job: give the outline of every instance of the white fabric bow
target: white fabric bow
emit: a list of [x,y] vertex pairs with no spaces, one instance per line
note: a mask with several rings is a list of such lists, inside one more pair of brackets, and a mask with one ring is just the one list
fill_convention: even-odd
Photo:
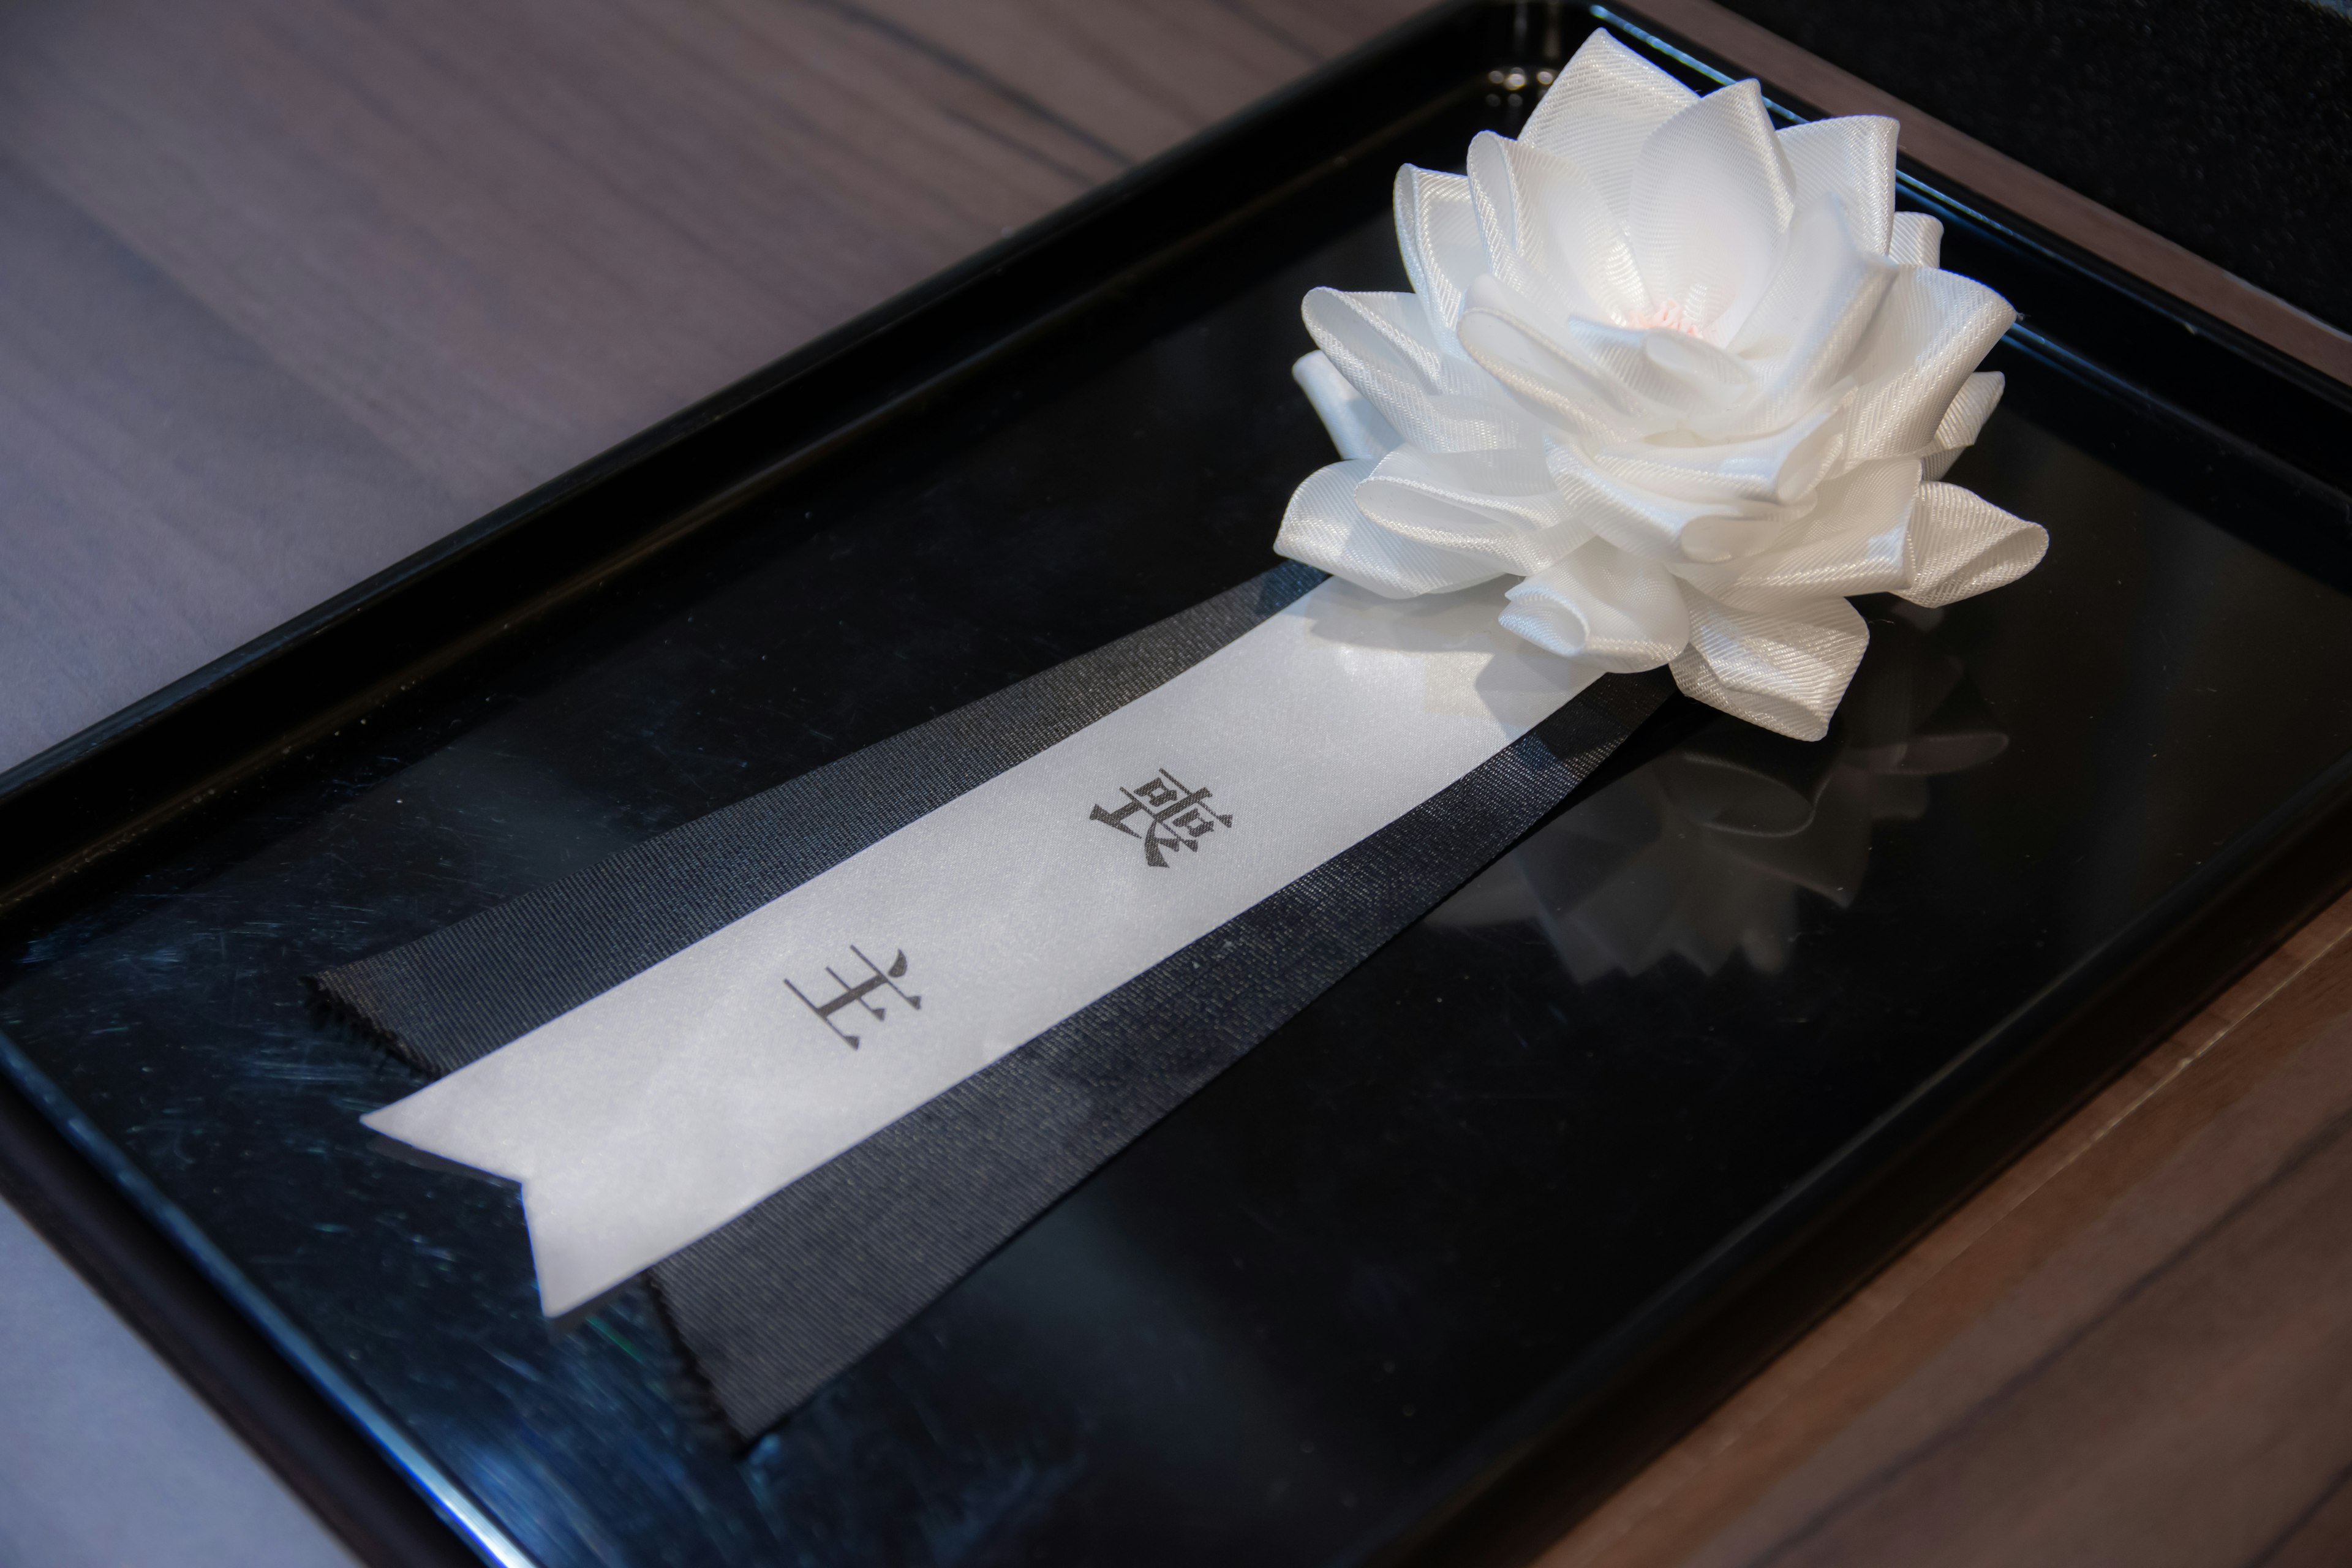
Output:
[[2011,582],[2041,561],[2045,532],[1938,478],[1977,435],[2002,393],[2002,377],[1974,369],[2015,318],[2006,300],[1977,282],[1937,268],[1937,220],[1894,211],[1896,122],[1853,116],[1774,131],[1753,80],[1698,96],[1598,31],[1580,49],[1515,141],[1486,132],[1472,142],[1465,176],[1401,168],[1394,213],[1412,294],[1310,292],[1302,311],[1318,348],[1294,368],[1345,459],[1311,476],[1292,497],[1276,549],[1387,597],[1411,597],[1513,575],[1501,624],[1538,647],[1614,671],[1667,667],[1687,694],[1788,736],[1821,738],[1865,648],[1865,624],[1845,596],[1883,591],[1937,606]]

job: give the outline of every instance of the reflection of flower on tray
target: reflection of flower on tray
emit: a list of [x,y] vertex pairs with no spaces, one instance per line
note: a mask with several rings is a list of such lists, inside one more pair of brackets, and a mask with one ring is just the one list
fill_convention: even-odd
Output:
[[1974,768],[1997,757],[2007,744],[1952,654],[1937,651],[1929,632],[1941,613],[1897,605],[1894,616],[1874,616],[1868,651],[1827,740],[1803,744],[1731,720],[1721,721],[1550,822],[1428,917],[1433,924],[1465,928],[1535,921],[1580,984],[1616,972],[1640,975],[1673,954],[1712,974],[1738,952],[1761,973],[1780,969],[1798,931],[1800,889],[1849,907],[1864,879],[1875,824],[1918,819],[1929,806],[1928,778]]

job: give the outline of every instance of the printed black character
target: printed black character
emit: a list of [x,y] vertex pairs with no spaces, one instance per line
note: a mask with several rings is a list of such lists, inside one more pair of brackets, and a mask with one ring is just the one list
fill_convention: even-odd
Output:
[[851,983],[829,966],[825,972],[842,990],[839,994],[824,1004],[815,1003],[787,977],[784,982],[789,989],[853,1048],[859,1047],[860,1037],[843,1029],[834,1015],[854,1004],[864,1010],[878,1022],[886,1019],[887,1008],[866,1000],[871,994],[886,987],[914,1009],[920,1010],[922,997],[908,993],[896,983],[908,974],[908,962],[903,951],[897,952],[887,970],[877,964],[853,943],[850,950],[870,973],[868,977]]
[[[1234,818],[1203,805],[1213,794],[1209,788],[1190,789],[1163,768],[1155,777],[1132,789],[1121,788],[1128,803],[1113,811],[1096,805],[1090,808],[1089,820],[1100,822],[1142,841],[1147,867],[1164,869],[1170,863],[1163,851],[1179,848],[1198,852],[1199,841],[1220,826],[1231,828]],[[1128,819],[1142,813],[1145,831],[1139,833]]]

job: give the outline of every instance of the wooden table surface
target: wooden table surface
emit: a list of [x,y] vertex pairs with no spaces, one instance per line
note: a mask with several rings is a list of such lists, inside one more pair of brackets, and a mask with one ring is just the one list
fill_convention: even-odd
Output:
[[1171,145],[1416,9],[1409,0],[26,0],[0,10],[0,770],[33,754]]
[[[1177,141],[1401,17],[1412,0],[526,0],[335,5],[325,0],[23,0],[0,16],[0,766],[23,759]],[[1948,1221],[1550,1551],[1546,1565],[1939,1563],[2319,1564],[2352,1553],[2352,903],[2340,904]]]

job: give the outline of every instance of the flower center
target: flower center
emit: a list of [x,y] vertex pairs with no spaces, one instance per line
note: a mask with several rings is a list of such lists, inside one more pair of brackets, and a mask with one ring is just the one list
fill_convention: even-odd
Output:
[[1700,335],[1700,327],[1686,316],[1678,300],[1669,299],[1636,314],[1633,325],[1642,330],[1661,329],[1674,331],[1695,336]]

